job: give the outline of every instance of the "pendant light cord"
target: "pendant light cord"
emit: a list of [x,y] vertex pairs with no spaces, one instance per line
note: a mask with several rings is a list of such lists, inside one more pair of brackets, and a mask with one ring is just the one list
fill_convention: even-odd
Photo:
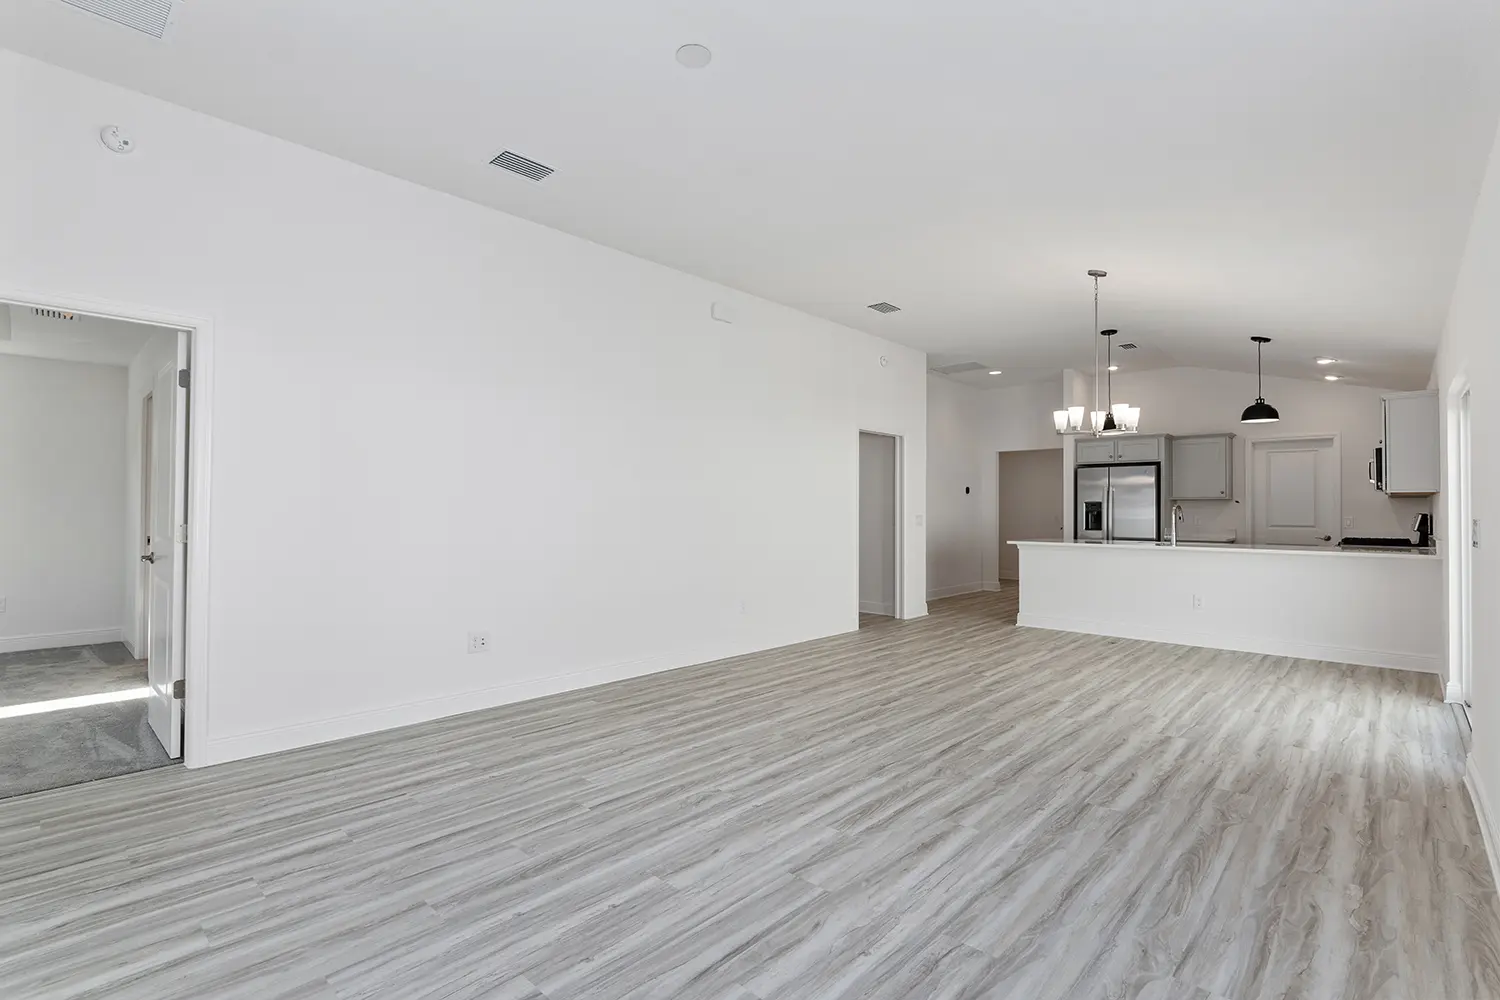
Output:
[[[1098,344],[1099,340],[1099,278],[1094,276],[1094,319],[1093,338],[1095,345],[1095,408],[1096,413],[1099,409],[1098,379],[1099,371]],[[1092,414],[1090,420],[1092,421]]]
[[1263,344],[1257,341],[1257,386],[1258,394],[1257,398],[1259,402],[1264,402],[1263,387],[1262,360],[1262,352]]

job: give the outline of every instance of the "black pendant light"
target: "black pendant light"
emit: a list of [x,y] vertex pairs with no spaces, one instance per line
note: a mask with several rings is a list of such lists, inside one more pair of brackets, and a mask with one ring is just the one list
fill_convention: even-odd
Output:
[[1112,366],[1112,338],[1118,333],[1118,329],[1106,329],[1099,332],[1106,340],[1106,379],[1107,385],[1106,408],[1101,431],[1110,432],[1119,430],[1113,413],[1112,392],[1112,379],[1109,366]]
[[1271,338],[1260,336],[1254,336],[1250,339],[1257,344],[1257,377],[1258,395],[1256,401],[1244,410],[1241,417],[1241,423],[1267,423],[1279,421],[1279,413],[1276,408],[1267,403],[1263,395],[1261,364],[1262,345],[1271,342]]

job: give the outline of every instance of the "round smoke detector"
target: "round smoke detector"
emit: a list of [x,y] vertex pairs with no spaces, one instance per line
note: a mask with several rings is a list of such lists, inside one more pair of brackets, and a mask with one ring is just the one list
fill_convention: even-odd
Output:
[[123,133],[119,126],[111,125],[101,129],[99,136],[101,142],[105,147],[118,154],[129,154],[135,147],[133,139]]
[[676,51],[676,59],[682,66],[692,69],[700,69],[706,67],[712,59],[712,53],[705,45],[690,43],[681,46]]

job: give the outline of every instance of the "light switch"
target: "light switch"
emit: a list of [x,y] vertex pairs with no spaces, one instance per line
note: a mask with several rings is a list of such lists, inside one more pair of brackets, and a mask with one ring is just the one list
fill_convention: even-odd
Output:
[[1473,548],[1480,548],[1480,520],[1476,518],[1472,520],[1471,543]]

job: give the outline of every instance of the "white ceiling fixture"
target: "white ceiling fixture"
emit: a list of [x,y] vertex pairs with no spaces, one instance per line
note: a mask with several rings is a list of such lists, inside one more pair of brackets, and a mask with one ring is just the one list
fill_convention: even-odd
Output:
[[1111,364],[1107,367],[1107,371],[1112,372],[1118,371],[1120,366],[1116,364]]
[[991,370],[987,373],[992,376],[997,376],[1003,374],[1003,370]]
[[1322,377],[1326,381],[1338,381],[1342,379],[1342,376],[1334,374],[1329,374]]
[[[977,4],[964,0],[870,6],[850,0],[804,0],[795,29],[734,4],[508,4],[461,2],[360,4],[352,33],[349,0],[181,3],[166,45],[53,0],[8,0],[0,5],[3,46],[746,291],[947,358],[1006,357],[1008,381],[1021,372],[1088,368],[1072,264],[1078,247],[1106,246],[1115,275],[1129,274],[1130,297],[1111,302],[1111,323],[1149,340],[1132,357],[1132,371],[1180,365],[1253,372],[1244,338],[1259,333],[1277,338],[1267,374],[1311,379],[1311,357],[1359,357],[1361,382],[1392,388],[1425,388],[1500,111],[1500,9],[1490,0],[1436,0],[1375,8],[1358,0],[1265,0],[1261,3]],[[505,143],[566,165],[567,189],[501,183],[474,144],[503,126]],[[893,323],[864,309],[872,279],[893,299],[921,302],[921,323]],[[685,87],[671,43],[688,38],[714,41],[714,61]],[[1078,115],[1107,87],[1110,112],[1099,119]],[[1099,147],[1126,151],[1100,172]],[[892,135],[922,158],[892,154]]]
[[694,43],[681,45],[676,51],[675,57],[678,63],[689,69],[700,69],[706,67],[712,59],[712,52],[705,46]]
[[142,32],[158,39],[162,39],[173,20],[175,0],[62,0],[68,5],[91,13],[120,25]]
[[1337,359],[1326,357],[1319,357],[1315,359],[1316,364],[1321,365],[1327,365],[1337,363]]
[[119,154],[127,154],[133,151],[135,147],[134,140],[124,133],[120,127],[115,125],[104,126],[99,133],[100,142],[108,149]]

